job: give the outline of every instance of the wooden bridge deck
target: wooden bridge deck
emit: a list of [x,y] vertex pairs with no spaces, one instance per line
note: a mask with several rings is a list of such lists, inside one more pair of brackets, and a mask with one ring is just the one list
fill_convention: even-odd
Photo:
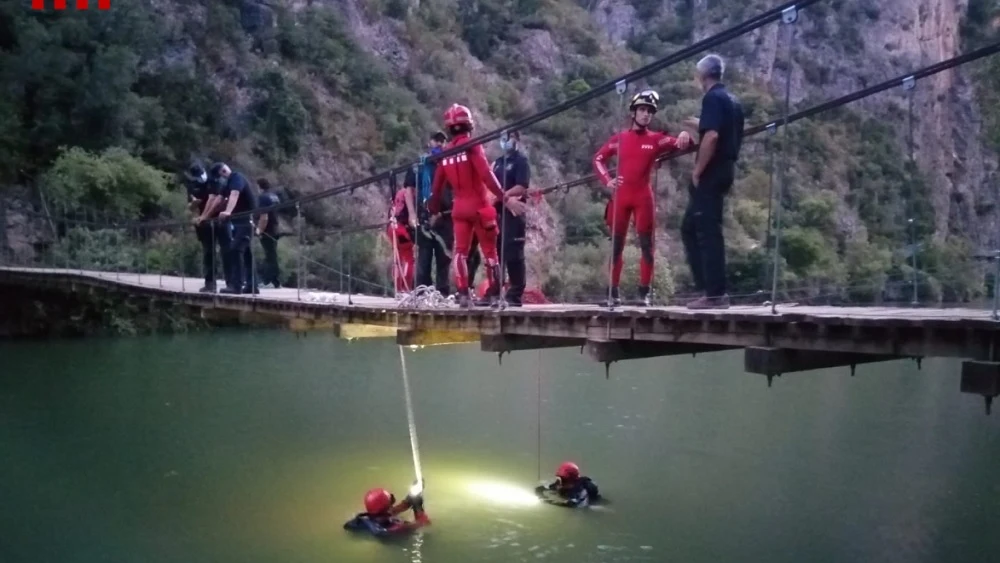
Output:
[[[399,309],[395,299],[362,295],[348,295],[291,288],[264,290],[257,296],[198,293],[203,280],[146,274],[50,269],[0,268],[0,284],[41,286],[73,291],[103,288],[157,301],[167,301],[205,309],[225,310],[284,317],[301,329],[317,326],[346,327],[361,325],[387,327],[402,344],[431,344],[480,341],[483,350],[499,352],[537,348],[585,346],[593,359],[606,362],[632,358],[747,348],[747,370],[772,372],[797,371],[796,366],[814,365],[823,356],[823,364],[843,365],[897,358],[943,356],[994,362],[1000,354],[1000,322],[994,321],[989,310],[965,308],[917,308],[843,307],[779,305],[775,315],[769,306],[735,306],[727,310],[690,311],[682,307],[621,307],[611,311],[599,306],[568,304],[532,305],[499,311],[482,308]],[[749,351],[759,355],[765,350],[766,360],[752,359]]]

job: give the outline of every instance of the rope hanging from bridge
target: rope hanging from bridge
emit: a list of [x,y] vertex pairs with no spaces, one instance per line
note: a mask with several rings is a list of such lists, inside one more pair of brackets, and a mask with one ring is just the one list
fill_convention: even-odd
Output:
[[409,383],[407,366],[405,358],[404,345],[398,345],[399,350],[406,408],[408,428],[416,482],[421,484],[423,481],[422,468],[420,456],[414,412],[412,402],[411,389]]
[[541,481],[542,469],[542,461],[541,457],[542,441],[542,385],[542,350],[539,348],[536,366],[537,368],[536,372],[537,386],[536,397],[537,401],[536,408],[537,419],[536,423],[537,433],[537,480]]
[[[423,483],[422,468],[420,460],[419,449],[411,391],[408,375],[404,346],[400,344],[398,345],[406,411],[408,429],[413,460],[416,483]],[[394,255],[393,290],[393,298],[399,300],[397,280],[403,273],[400,267],[396,228],[397,224],[394,214],[390,219],[390,233]],[[395,321],[398,338],[399,328],[399,314],[397,309],[395,313]]]

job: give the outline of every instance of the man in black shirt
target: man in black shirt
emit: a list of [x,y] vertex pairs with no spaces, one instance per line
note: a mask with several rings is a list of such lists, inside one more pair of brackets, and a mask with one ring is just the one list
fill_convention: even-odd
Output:
[[215,225],[202,218],[211,212],[217,198],[215,186],[207,181],[207,174],[201,163],[194,163],[185,174],[185,185],[187,193],[189,209],[193,214],[193,220],[195,231],[203,250],[203,273],[206,285],[199,290],[202,292],[216,292],[215,263]]
[[[263,285],[269,284],[275,288],[280,288],[280,274],[277,251],[277,242],[279,237],[277,213],[273,211],[261,215],[256,231],[264,251],[264,265],[259,276]],[[262,178],[257,181],[260,191],[259,204],[262,209],[280,204],[280,197],[274,192],[267,178]]]
[[[415,209],[417,228],[415,233],[418,247],[415,286],[434,286],[443,295],[449,295],[451,256],[450,252],[453,245],[453,227],[450,215],[451,205],[451,197],[446,197],[442,207],[442,213],[432,216],[428,212],[427,205],[437,164],[433,162],[423,162],[414,169],[407,171],[404,180],[404,189],[408,191],[408,208],[412,205]],[[428,144],[428,156],[440,153],[447,139],[443,133],[437,132],[430,137]],[[432,268],[435,275],[432,281]]]
[[227,221],[232,238],[229,254],[231,265],[231,279],[227,280],[227,288],[219,293],[259,293],[254,274],[254,265],[251,258],[250,245],[253,229],[251,221],[252,214],[258,207],[258,196],[255,189],[242,174],[232,171],[227,164],[219,162],[213,165],[209,173],[210,180],[216,183],[221,197],[227,197],[226,208],[219,213],[219,220]]
[[509,287],[504,297],[509,306],[521,307],[526,283],[526,269],[524,251],[526,235],[526,220],[525,216],[527,197],[530,179],[530,165],[526,156],[519,150],[520,136],[515,130],[500,138],[500,144],[504,154],[494,162],[493,171],[505,190],[504,215],[500,215],[501,203],[497,201],[496,206],[501,227],[497,245],[500,250],[501,272],[505,270],[509,280]]
[[725,250],[722,228],[724,199],[734,183],[735,169],[743,138],[744,116],[740,102],[728,92],[722,82],[724,63],[718,55],[708,55],[696,64],[696,76],[704,92],[698,126],[700,138],[697,157],[689,189],[690,197],[681,228],[682,239],[696,289],[705,295],[687,304],[690,309],[729,308],[729,298],[726,292],[725,267]]

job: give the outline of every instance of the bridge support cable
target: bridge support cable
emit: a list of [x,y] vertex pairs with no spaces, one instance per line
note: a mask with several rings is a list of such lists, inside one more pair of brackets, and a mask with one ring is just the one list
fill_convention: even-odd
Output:
[[780,245],[782,229],[782,220],[783,198],[788,189],[787,159],[788,145],[788,129],[790,106],[790,96],[795,34],[795,24],[798,16],[797,9],[793,6],[782,12],[782,22],[787,32],[786,71],[785,91],[782,126],[782,135],[780,155],[779,173],[780,177],[775,215],[775,240],[773,250],[773,273],[772,278],[771,301],[772,314],[777,314],[777,292],[780,268]]
[[304,281],[304,264],[303,259],[304,251],[303,218],[300,204],[296,203],[295,207],[296,213],[296,226],[298,247],[296,283],[297,289],[297,300],[300,301],[302,300],[301,294]]
[[[614,310],[613,289],[613,273],[615,260],[617,207],[620,199],[617,193],[617,188],[610,190],[611,204],[611,215],[610,250],[608,266],[608,280],[607,307],[609,311]],[[621,80],[616,85],[616,91],[619,97],[619,104],[626,120],[628,119],[629,113],[625,96],[627,92],[627,84],[625,80]],[[613,123],[612,131],[612,135],[618,134],[618,125]],[[621,143],[619,143],[617,159],[620,163],[621,157]],[[611,328],[609,323],[608,328],[608,335],[610,339]],[[618,175],[616,170],[615,178],[617,179]]]
[[[907,229],[909,236],[909,249],[911,254],[912,280],[912,298],[911,305],[915,307],[919,304],[918,294],[917,263],[917,243],[915,233],[915,214],[914,195],[911,187],[906,203]],[[914,111],[913,107],[916,81],[912,76],[903,79],[902,87],[906,93],[908,111],[907,130],[908,164],[911,168],[911,173],[917,169],[914,148]]]
[[[774,189],[775,185],[774,178],[776,165],[775,162],[775,156],[774,137],[777,131],[776,126],[771,126],[767,128],[768,136],[764,143],[768,164],[768,200],[766,224],[766,228],[764,242],[765,247],[770,247],[772,235],[773,225]],[[765,259],[761,274],[761,278],[766,284],[770,277],[774,266]]]

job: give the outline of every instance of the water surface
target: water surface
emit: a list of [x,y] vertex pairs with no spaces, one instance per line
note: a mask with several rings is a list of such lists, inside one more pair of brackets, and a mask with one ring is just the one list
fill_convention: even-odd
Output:
[[[897,362],[859,366],[853,379],[847,368],[785,375],[769,390],[763,377],[743,373],[741,352],[630,361],[612,365],[610,378],[576,349],[518,352],[498,360],[473,346],[430,347],[407,353],[427,492],[426,508],[434,523],[421,536],[387,544],[347,534],[340,526],[358,510],[365,489],[385,485],[402,498],[413,474],[397,348],[387,340],[345,342],[316,332],[303,339],[283,332],[217,332],[192,336],[0,344],[0,561],[7,563],[75,562],[236,563],[545,561],[555,563],[675,561],[698,562],[986,561],[1000,553],[1000,416],[984,417],[981,398],[960,394],[958,361]],[[547,476],[563,458],[576,460],[611,500],[603,510],[574,511],[532,503],[528,495],[538,478],[538,371],[542,373],[541,467]]]

